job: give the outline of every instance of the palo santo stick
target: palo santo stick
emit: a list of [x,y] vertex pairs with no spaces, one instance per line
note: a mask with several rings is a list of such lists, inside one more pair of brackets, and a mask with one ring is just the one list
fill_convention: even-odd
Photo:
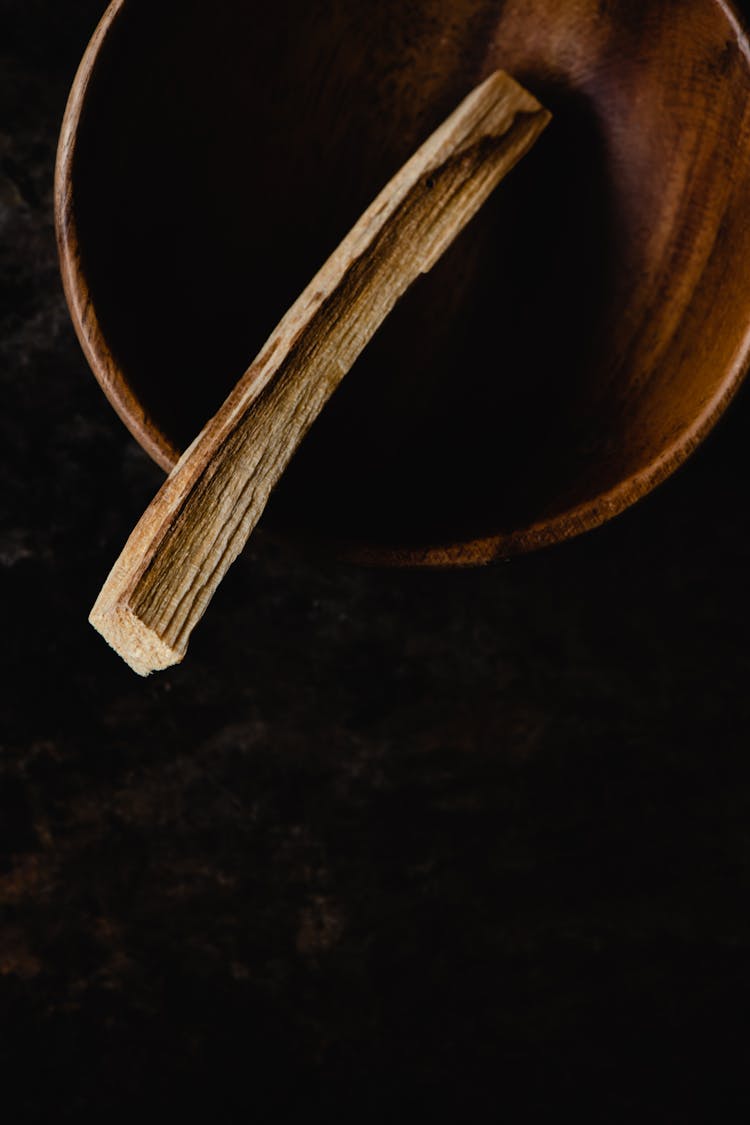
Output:
[[475,89],[388,183],[280,322],[262,350],[223,405],[184,454],[133,531],[91,611],[90,622],[134,670],[143,676],[181,661],[192,630],[202,616],[218,584],[242,548],[263,511],[271,491],[318,413],[401,295],[435,263],[505,175],[530,148],[551,116],[528,92],[499,70]]

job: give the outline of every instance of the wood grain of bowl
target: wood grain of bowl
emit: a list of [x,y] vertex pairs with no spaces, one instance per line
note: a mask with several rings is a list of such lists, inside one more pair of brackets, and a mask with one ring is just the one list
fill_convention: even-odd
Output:
[[497,67],[512,74],[554,111],[553,126],[430,274],[416,284],[362,355],[304,442],[269,504],[264,523],[287,535],[319,541],[349,556],[377,563],[469,565],[550,544],[597,525],[638,499],[681,464],[717,419],[745,374],[750,342],[750,50],[736,17],[724,0],[361,0],[279,0],[271,5],[225,0],[115,0],[104,15],[78,72],[62,128],[55,200],[63,277],[72,318],[89,362],[114,407],[143,446],[166,470],[216,410],[278,320],[382,185],[467,92]]

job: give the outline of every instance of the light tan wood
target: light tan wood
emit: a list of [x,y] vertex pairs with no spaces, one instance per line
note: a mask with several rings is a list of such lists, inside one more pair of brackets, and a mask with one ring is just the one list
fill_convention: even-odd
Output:
[[144,675],[182,660],[191,632],[204,612],[220,580],[242,548],[266,505],[269,494],[324,404],[405,290],[435,263],[496,186],[533,143],[550,118],[548,113],[530,94],[502,72],[496,72],[470,94],[385,187],[287,313],[227,400],[184,454],[134,530],[108,578],[91,613],[90,622],[137,673]]

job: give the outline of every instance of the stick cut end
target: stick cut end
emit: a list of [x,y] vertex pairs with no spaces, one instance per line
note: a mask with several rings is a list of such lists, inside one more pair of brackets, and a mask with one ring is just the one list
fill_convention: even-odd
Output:
[[130,609],[122,604],[101,605],[101,597],[94,606],[89,617],[89,622],[122,659],[138,674],[144,677],[155,671],[160,671],[181,662],[185,650],[179,651],[169,645],[151,629]]

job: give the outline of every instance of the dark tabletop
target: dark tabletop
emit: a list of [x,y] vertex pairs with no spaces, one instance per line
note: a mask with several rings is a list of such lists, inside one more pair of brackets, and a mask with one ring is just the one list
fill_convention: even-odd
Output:
[[421,1120],[437,1111],[515,1121],[557,1119],[566,1108],[598,1122],[747,1121],[750,1018],[750,520],[747,477],[750,395],[746,389],[692,462],[656,493],[605,528],[559,548],[481,571],[440,573],[360,570],[257,534],[218,594],[182,666],[144,681],[134,676],[87,626],[86,615],[109,565],[161,478],[107,405],[76,344],[58,279],[51,209],[53,152],[67,90],[104,0],[0,0],[0,611],[2,615],[0,740],[0,1088],[9,1123],[127,1119],[155,1105],[169,1121],[194,1114],[212,1122],[303,1119]]

